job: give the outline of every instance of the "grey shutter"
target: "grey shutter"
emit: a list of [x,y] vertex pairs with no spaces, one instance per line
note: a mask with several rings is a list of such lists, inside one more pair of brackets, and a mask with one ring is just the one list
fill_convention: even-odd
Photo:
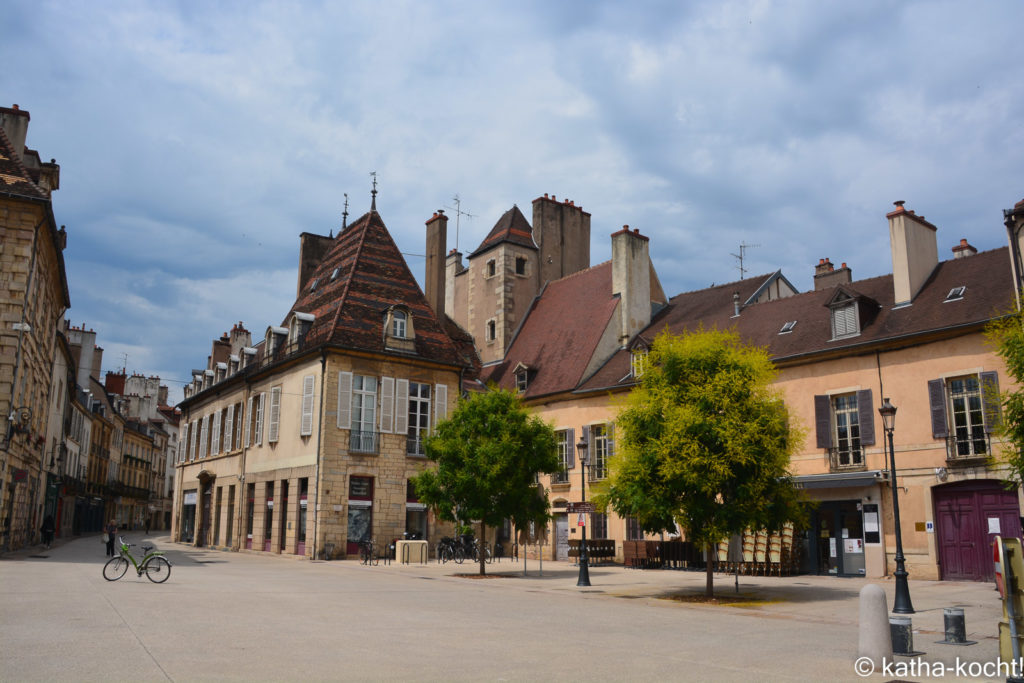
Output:
[[587,445],[588,462],[593,463],[593,442],[590,425],[584,425],[582,428],[582,437]]
[[395,432],[399,434],[407,434],[408,430],[409,406],[409,380],[405,379],[398,379],[396,383],[395,402]]
[[986,434],[993,435],[1000,423],[1000,412],[1001,398],[999,394],[998,374],[994,371],[980,373],[980,379],[984,420],[984,427]]
[[828,395],[814,395],[816,437],[817,447],[827,449],[832,447],[831,401]]
[[613,457],[615,450],[615,427],[614,423],[607,423],[606,456],[606,466],[608,461]]
[[394,429],[394,407],[395,379],[391,377],[382,377],[380,384],[381,388],[380,399],[380,431],[383,433],[392,433]]
[[303,377],[303,391],[301,407],[300,436],[307,436],[312,435],[313,427],[313,417],[315,382],[315,375],[308,375]]
[[435,387],[435,412],[434,427],[436,428],[437,422],[447,418],[448,411],[447,400],[447,386],[442,384],[437,384]]
[[946,438],[948,434],[946,405],[944,383],[942,379],[928,380],[928,390],[930,406],[933,439]]
[[337,427],[340,429],[350,429],[351,423],[351,394],[353,383],[353,373],[348,371],[341,371],[338,375],[337,416]]
[[249,396],[246,403],[245,423],[244,446],[247,448],[251,446],[253,401],[253,397]]
[[575,468],[575,443],[574,428],[570,428],[566,431],[566,435],[568,442],[566,464],[567,469],[570,470]]
[[229,452],[233,449],[234,411],[234,404],[228,405],[224,428],[224,451]]
[[858,413],[860,436],[860,441],[862,446],[870,446],[875,444],[874,416],[875,412],[873,408],[872,391],[869,389],[857,391]]

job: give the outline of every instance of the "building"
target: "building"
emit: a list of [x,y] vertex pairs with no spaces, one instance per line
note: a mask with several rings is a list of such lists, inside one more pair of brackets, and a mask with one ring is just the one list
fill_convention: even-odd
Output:
[[51,402],[50,391],[60,321],[70,302],[63,252],[66,245],[66,231],[56,223],[50,194],[59,187],[59,167],[54,161],[42,162],[38,153],[25,146],[30,115],[16,106],[0,109],[0,311],[3,322],[0,328],[0,410],[7,421],[0,442],[0,548],[15,549],[37,541],[48,488],[44,464],[47,453],[47,432]]
[[[177,541],[201,546],[315,557],[342,557],[358,551],[358,543],[373,538],[380,544],[410,533],[429,538],[448,532],[415,498],[408,480],[427,466],[422,442],[436,421],[447,416],[459,394],[462,379],[476,364],[471,338],[441,313],[436,302],[444,301],[443,280],[421,291],[373,203],[371,210],[334,236],[301,234],[297,293],[294,303],[279,325],[270,325],[256,342],[240,322],[214,342],[204,368],[194,370],[181,405],[181,445],[175,485],[173,532]],[[441,214],[427,223],[432,263],[443,263],[447,219]]]

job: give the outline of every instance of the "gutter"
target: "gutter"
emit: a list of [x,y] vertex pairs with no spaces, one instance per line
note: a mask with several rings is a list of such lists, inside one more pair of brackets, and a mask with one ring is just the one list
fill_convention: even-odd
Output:
[[324,399],[326,360],[326,347],[321,346],[321,377],[320,400],[320,419],[317,429],[317,442],[314,481],[314,525],[315,532],[312,545],[312,559],[317,559],[317,549],[320,532],[319,522],[320,518],[319,492],[320,486],[320,467],[322,452],[321,446],[325,411]]

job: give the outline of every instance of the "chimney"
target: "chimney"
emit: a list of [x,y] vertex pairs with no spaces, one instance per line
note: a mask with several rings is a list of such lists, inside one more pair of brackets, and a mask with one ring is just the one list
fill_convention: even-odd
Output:
[[445,300],[444,304],[446,314],[453,319],[456,319],[455,284],[455,276],[465,270],[462,259],[462,253],[456,249],[452,249],[447,256],[445,266]]
[[11,144],[13,152],[18,156],[18,160],[24,163],[25,147],[30,116],[28,112],[20,109],[15,103],[11,108],[0,107],[0,124]]
[[442,320],[445,313],[446,293],[446,281],[447,225],[448,217],[444,214],[444,210],[438,209],[426,223],[426,259],[424,285],[424,292],[428,303],[433,310],[438,320]]
[[897,201],[895,210],[887,214],[889,229],[893,269],[894,302],[896,306],[910,304],[914,298],[938,264],[936,227],[920,216],[904,208],[904,201]]
[[554,195],[546,195],[533,200],[533,237],[538,249],[538,287],[547,282],[557,280],[590,267],[590,215],[579,206],[566,200],[559,202]]
[[734,313],[732,317],[739,317],[741,308],[740,303],[740,296],[738,292],[734,292],[732,297],[733,303]]
[[333,243],[332,237],[303,232],[300,236],[300,262],[297,289],[297,297],[301,296],[304,288],[313,274],[320,265]]
[[622,230],[612,234],[612,265],[613,289],[612,294],[620,296],[619,306],[620,318],[619,341],[620,346],[625,346],[634,335],[649,325],[651,318],[651,265],[649,255],[649,238],[640,234],[638,230],[630,231],[629,226],[625,225]]
[[123,369],[119,372],[107,371],[105,378],[105,388],[108,393],[119,395],[125,395],[125,389],[126,375]]
[[839,270],[836,270],[828,257],[819,260],[819,264],[815,266],[814,281],[814,290],[817,291],[843,284],[849,284],[852,280],[852,273],[845,262],[842,265]]
[[968,243],[967,239],[961,239],[959,245],[953,247],[952,250],[955,258],[965,258],[977,254],[977,249]]

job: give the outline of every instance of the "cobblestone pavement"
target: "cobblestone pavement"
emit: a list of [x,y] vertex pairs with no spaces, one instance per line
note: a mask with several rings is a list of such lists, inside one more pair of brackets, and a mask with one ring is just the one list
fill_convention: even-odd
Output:
[[[858,636],[858,592],[867,580],[824,577],[739,577],[739,603],[733,576],[715,575],[719,605],[694,604],[668,598],[702,593],[704,573],[593,566],[590,588],[576,587],[577,569],[569,564],[529,561],[525,578],[522,564],[505,561],[488,565],[489,579],[466,578],[477,566],[446,564],[361,566],[357,561],[311,562],[288,557],[194,549],[152,536],[174,564],[169,581],[158,586],[131,572],[115,583],[103,580],[104,548],[98,535],[6,555],[0,561],[0,680],[490,680],[494,681],[577,680],[863,680],[854,673]],[[995,663],[1000,604],[991,584],[912,581],[914,646],[926,653],[917,661],[950,665],[943,678],[957,681],[955,665]],[[969,638],[979,644],[961,648],[943,644],[943,607],[963,607]],[[935,680],[903,670],[872,675],[869,680]],[[880,580],[891,602],[893,582]]]

